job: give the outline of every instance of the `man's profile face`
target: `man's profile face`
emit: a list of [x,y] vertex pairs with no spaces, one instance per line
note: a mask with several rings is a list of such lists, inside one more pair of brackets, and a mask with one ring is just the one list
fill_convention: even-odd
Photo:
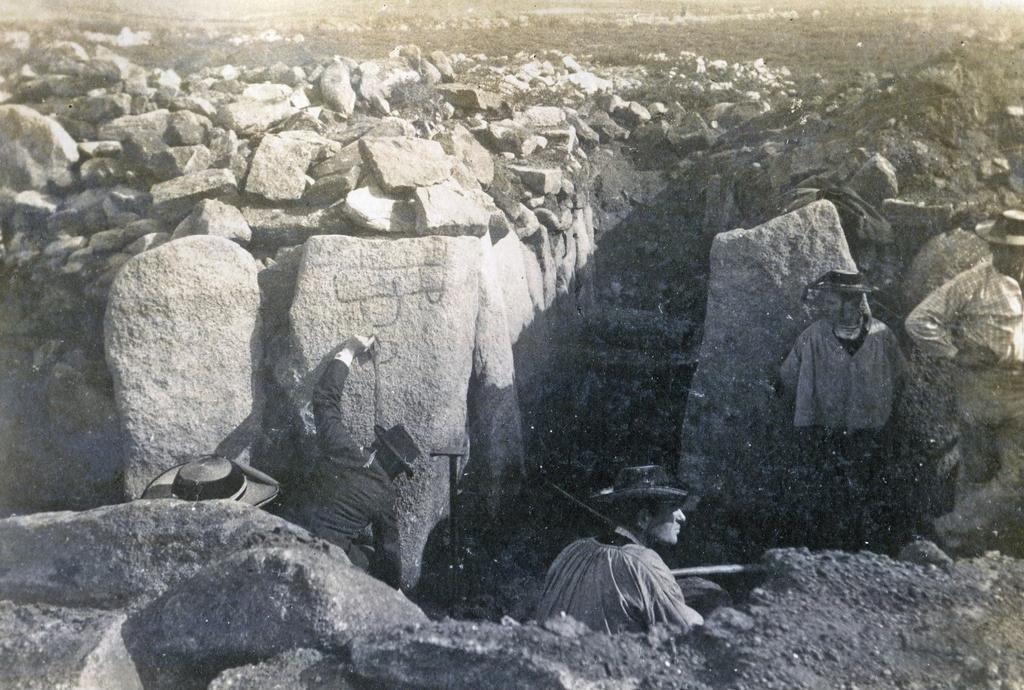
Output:
[[671,545],[677,544],[681,523],[685,521],[685,517],[681,509],[673,504],[667,504],[660,507],[658,511],[653,517],[646,531],[649,540]]

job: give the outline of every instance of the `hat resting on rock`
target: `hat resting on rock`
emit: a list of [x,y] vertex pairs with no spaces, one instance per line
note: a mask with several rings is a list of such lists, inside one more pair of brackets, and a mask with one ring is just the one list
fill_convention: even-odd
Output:
[[977,224],[975,230],[977,234],[991,244],[999,244],[1024,248],[1024,211],[1013,209],[1004,211],[995,219]]
[[267,504],[277,496],[280,490],[278,482],[267,475],[253,468],[217,455],[206,455],[167,470],[154,479],[146,488],[141,499],[172,498],[190,501],[222,499],[231,500],[259,507]]
[[682,505],[689,493],[677,482],[671,479],[663,467],[659,465],[625,467],[618,472],[612,488],[603,490],[590,498],[597,503],[609,504],[626,499],[652,499],[668,501],[677,501]]

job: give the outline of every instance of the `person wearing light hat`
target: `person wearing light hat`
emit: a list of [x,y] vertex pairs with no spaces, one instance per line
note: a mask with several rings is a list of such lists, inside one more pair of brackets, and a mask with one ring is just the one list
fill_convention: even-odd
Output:
[[[955,513],[968,514],[970,510],[968,497],[974,495],[976,500],[991,503],[994,497],[983,498],[977,489],[986,484],[1009,486],[1022,468],[1024,457],[1024,298],[1021,287],[1024,282],[1024,210],[1006,210],[993,220],[979,224],[975,232],[989,243],[993,257],[961,273],[928,295],[906,318],[905,328],[921,354],[932,359],[936,368],[953,364],[960,432],[960,461]],[[1000,529],[1000,525],[975,525],[978,536]]]
[[794,408],[793,422],[800,439],[807,471],[822,476],[814,482],[828,494],[809,501],[810,513],[820,512],[816,506],[825,505],[846,517],[851,530],[831,528],[829,539],[856,543],[864,538],[864,499],[875,495],[882,468],[878,466],[888,435],[889,422],[906,367],[897,339],[886,325],[872,317],[866,295],[872,291],[861,273],[832,270],[805,287],[804,298],[819,297],[826,313],[800,334],[779,370],[781,384],[792,396]]
[[540,622],[562,614],[569,615],[596,631],[608,633],[648,631],[654,624],[671,624],[687,628],[704,623],[701,615],[686,604],[679,586],[667,565],[652,547],[656,544],[676,545],[681,523],[685,518],[681,509],[688,493],[671,481],[662,466],[650,465],[625,468],[619,472],[613,487],[592,497],[592,501],[608,510],[621,526],[612,535],[577,540],[565,548],[550,566],[534,618]]

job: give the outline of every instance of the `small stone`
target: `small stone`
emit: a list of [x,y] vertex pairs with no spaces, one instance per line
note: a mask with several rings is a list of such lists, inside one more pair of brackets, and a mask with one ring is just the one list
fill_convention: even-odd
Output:
[[199,202],[190,215],[177,226],[170,239],[176,239],[192,235],[211,235],[223,237],[236,242],[244,246],[248,244],[252,235],[251,228],[242,213],[238,208],[214,199],[206,199]]
[[439,183],[451,176],[452,162],[438,142],[410,137],[361,138],[359,145],[364,160],[383,189],[390,193],[399,194],[408,193],[421,186],[427,186]]
[[554,193],[560,190],[562,182],[562,171],[557,168],[542,168],[511,165],[508,169],[517,175],[527,189],[539,195],[545,195]]
[[250,165],[245,187],[247,193],[260,195],[269,200],[274,201],[296,200],[302,197],[306,187],[305,175],[316,150],[307,142],[275,135],[268,135],[263,137]]
[[326,105],[332,109],[347,116],[353,113],[356,101],[356,94],[351,84],[351,75],[347,66],[341,63],[334,63],[324,69],[319,82],[321,97]]
[[177,222],[189,213],[194,204],[204,198],[211,198],[238,191],[235,176],[228,170],[214,169],[191,174],[153,185],[150,190],[153,202],[153,210],[160,217],[169,222]]
[[414,196],[416,207],[416,233],[420,235],[439,235],[456,236],[465,235],[482,236],[489,228],[493,205],[489,196],[479,191],[467,191],[450,180],[437,185],[416,189]]
[[352,191],[346,196],[345,213],[355,224],[366,229],[403,234],[414,234],[416,227],[416,210],[412,203],[395,200],[386,196],[377,187],[367,186]]

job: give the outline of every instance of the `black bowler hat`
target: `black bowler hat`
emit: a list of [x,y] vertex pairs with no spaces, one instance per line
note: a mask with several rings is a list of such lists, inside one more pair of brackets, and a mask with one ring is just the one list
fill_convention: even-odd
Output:
[[146,488],[142,495],[142,499],[171,498],[192,501],[223,499],[236,501],[259,507],[268,503],[278,495],[280,488],[276,480],[253,468],[217,455],[206,455],[167,470],[154,479]]
[[975,229],[977,234],[990,243],[1007,245],[1024,248],[1024,210],[1006,210],[995,219],[978,224]]

